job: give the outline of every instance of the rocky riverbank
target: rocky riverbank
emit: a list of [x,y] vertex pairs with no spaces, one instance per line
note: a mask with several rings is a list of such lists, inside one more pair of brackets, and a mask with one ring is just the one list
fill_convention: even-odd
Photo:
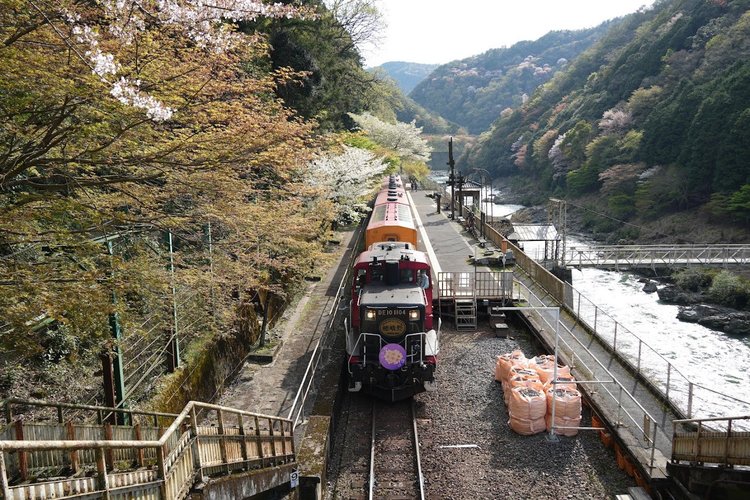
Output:
[[657,294],[662,302],[678,305],[679,309],[677,318],[683,321],[699,324],[710,329],[736,335],[750,335],[750,312],[742,311],[727,307],[705,303],[707,298],[703,293],[686,290],[673,283],[657,290]]

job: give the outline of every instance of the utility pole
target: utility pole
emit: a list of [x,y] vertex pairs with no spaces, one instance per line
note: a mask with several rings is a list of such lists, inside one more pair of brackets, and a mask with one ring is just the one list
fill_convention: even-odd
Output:
[[459,192],[458,196],[459,200],[459,217],[463,217],[463,187],[465,180],[464,174],[459,174],[456,181],[458,184],[458,190]]
[[453,138],[451,137],[448,144],[449,149],[448,152],[449,156],[449,160],[447,164],[450,168],[449,181],[450,186],[451,184],[451,219],[455,221],[455,162],[453,156]]
[[549,201],[553,203],[557,204],[557,224],[562,243],[562,250],[560,260],[560,267],[564,269],[566,264],[565,262],[566,250],[566,237],[567,215],[567,206],[566,201],[554,198],[550,198]]
[[[119,345],[122,338],[122,332],[117,311],[112,311],[109,315],[109,323],[111,336],[114,340],[111,352],[106,353],[102,355],[103,368],[105,392],[106,403],[112,407],[125,407],[124,400],[125,393],[123,367],[122,352]],[[111,415],[110,421],[112,423],[129,424],[126,414],[121,413]],[[107,239],[107,247],[110,259],[113,259],[114,253],[112,239]],[[113,279],[112,285],[111,298],[114,307],[118,301]],[[111,268],[111,279],[114,278],[114,267]]]

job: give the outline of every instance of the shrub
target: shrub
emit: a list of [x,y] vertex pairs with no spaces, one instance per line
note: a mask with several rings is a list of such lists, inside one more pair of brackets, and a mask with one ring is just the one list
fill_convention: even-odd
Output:
[[695,268],[687,268],[689,269],[682,270],[674,274],[675,284],[681,288],[691,291],[696,292],[711,286],[712,282],[712,274],[703,269]]
[[727,271],[722,271],[714,277],[712,284],[709,290],[709,296],[718,303],[730,307],[741,309],[748,305],[750,297],[750,287],[747,282],[738,276]]

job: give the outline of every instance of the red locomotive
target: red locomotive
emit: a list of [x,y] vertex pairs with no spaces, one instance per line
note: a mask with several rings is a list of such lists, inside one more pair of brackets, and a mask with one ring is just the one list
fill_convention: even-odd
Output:
[[[359,255],[354,266],[350,318],[351,329],[347,329],[347,351],[350,391],[364,390],[390,401],[401,400],[434,387],[434,375],[439,349],[439,326],[433,325],[431,267],[426,254],[416,249],[416,231],[407,194],[402,190],[399,176],[390,176],[379,196],[367,228],[366,241],[385,235],[389,238],[370,243],[368,249]],[[376,210],[383,205],[401,211],[402,216],[388,219],[375,217]],[[408,224],[405,223],[404,209],[408,212]]]

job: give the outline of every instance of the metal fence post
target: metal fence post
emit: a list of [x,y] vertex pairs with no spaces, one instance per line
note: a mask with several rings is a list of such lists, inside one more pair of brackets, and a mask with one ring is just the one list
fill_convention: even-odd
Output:
[[615,322],[614,327],[613,346],[613,350],[616,354],[617,351],[617,347],[616,349],[617,343],[617,332],[618,322]]
[[653,422],[654,426],[653,429],[653,437],[651,445],[651,451],[650,462],[649,466],[651,470],[654,468],[655,453],[656,447],[656,443],[658,427],[658,423],[657,422]]
[[173,358],[170,367],[173,371],[180,367],[180,352],[178,334],[178,318],[177,305],[176,288],[174,262],[173,238],[171,230],[169,233],[169,245],[170,267],[171,284],[172,294],[173,326],[172,335],[169,343],[170,347],[170,352]]
[[671,380],[671,363],[668,363],[667,368],[666,392],[666,396],[667,400],[669,400],[669,396]]
[[594,323],[593,328],[594,332],[597,332],[597,326],[598,312],[598,308],[597,306],[593,306],[595,307],[594,316]]
[[640,373],[641,363],[641,357],[643,341],[639,339],[638,349],[637,368],[637,372]]
[[215,301],[214,278],[213,244],[212,237],[212,229],[211,222],[209,219],[207,227],[208,244],[209,254],[210,287],[210,299],[212,316],[215,324],[216,322],[216,306]]

